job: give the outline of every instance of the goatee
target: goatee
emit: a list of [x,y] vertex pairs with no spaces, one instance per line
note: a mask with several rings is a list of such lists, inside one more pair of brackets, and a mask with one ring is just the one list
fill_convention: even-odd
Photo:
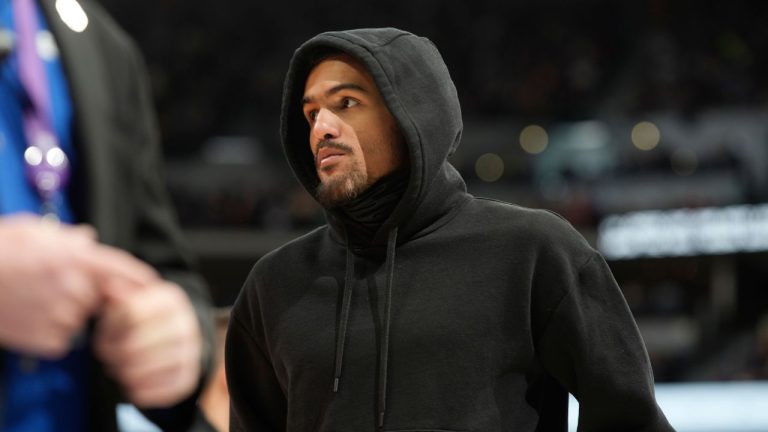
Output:
[[322,181],[316,190],[316,196],[321,205],[326,208],[332,208],[343,204],[359,196],[367,187],[367,179],[366,175],[356,170],[354,170],[348,173],[339,175],[333,178]]

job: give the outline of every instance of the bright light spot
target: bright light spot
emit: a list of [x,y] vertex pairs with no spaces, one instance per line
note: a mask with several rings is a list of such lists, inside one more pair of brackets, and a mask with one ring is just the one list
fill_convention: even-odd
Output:
[[58,57],[58,49],[54,38],[50,31],[39,31],[36,36],[36,46],[38,53],[43,60],[50,61]]
[[608,216],[598,226],[598,248],[608,259],[627,259],[646,256],[655,257],[688,256],[763,251],[768,250],[768,204],[752,206],[745,205],[716,208],[653,210]]
[[683,148],[675,150],[670,159],[672,169],[678,176],[688,176],[692,174],[696,171],[698,164],[698,159],[695,153],[692,150]]
[[500,179],[504,172],[504,162],[499,155],[491,153],[487,153],[478,158],[475,165],[475,169],[478,177],[482,180],[488,182],[494,182]]
[[637,148],[644,151],[648,151],[654,149],[659,144],[660,138],[660,130],[652,123],[647,121],[643,121],[634,126],[631,133],[631,138],[634,145]]
[[56,9],[64,23],[72,30],[79,33],[83,31],[87,28],[89,21],[87,16],[79,3],[75,0],[56,0]]
[[529,125],[522,130],[520,134],[520,144],[524,151],[530,154],[538,154],[542,152],[547,148],[548,142],[548,135],[546,131],[543,127],[536,125]]
[[40,148],[35,146],[29,146],[24,153],[25,162],[31,166],[39,166],[43,159],[43,154]]
[[58,167],[62,165],[66,162],[66,155],[59,147],[55,147],[47,151],[46,155],[46,159],[47,163],[53,167]]

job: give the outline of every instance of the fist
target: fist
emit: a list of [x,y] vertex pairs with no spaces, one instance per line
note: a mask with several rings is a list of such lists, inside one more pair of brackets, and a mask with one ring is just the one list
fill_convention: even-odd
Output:
[[121,384],[129,400],[140,408],[158,408],[172,405],[188,397],[196,387],[200,380],[203,337],[194,309],[187,295],[178,285],[168,282],[161,282],[143,286],[130,286],[118,282],[109,286],[106,304],[100,316],[95,335],[95,352],[105,365],[109,374]]
[[44,222],[37,216],[0,217],[0,346],[20,353],[47,358],[59,358],[69,351],[74,336],[83,329],[87,321],[100,307],[103,298],[99,286],[109,279],[121,278],[136,284],[145,284],[158,278],[153,269],[124,252],[98,243],[94,230],[88,227],[60,225],[50,222]]

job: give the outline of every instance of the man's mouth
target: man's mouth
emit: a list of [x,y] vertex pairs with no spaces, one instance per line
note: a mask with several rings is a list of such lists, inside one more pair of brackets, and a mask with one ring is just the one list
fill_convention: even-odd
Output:
[[341,157],[345,155],[344,151],[328,148],[324,148],[326,149],[322,149],[318,152],[317,163],[318,168],[322,169],[322,168],[326,167],[336,161]]
[[349,152],[342,144],[334,143],[321,143],[317,152],[315,161],[317,169],[327,169],[335,163]]

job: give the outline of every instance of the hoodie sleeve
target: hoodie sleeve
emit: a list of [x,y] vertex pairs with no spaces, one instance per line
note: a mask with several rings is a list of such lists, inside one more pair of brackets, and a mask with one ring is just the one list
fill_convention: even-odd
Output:
[[604,259],[595,251],[577,271],[562,268],[560,282],[567,290],[558,303],[540,337],[537,346],[538,355],[545,369],[576,397],[580,406],[578,431],[673,431],[655,400],[653,374],[644,344],[627,304]]
[[284,431],[286,426],[287,408],[286,398],[279,384],[263,340],[259,339],[263,334],[258,302],[253,273],[246,283],[233,309],[228,330],[225,348],[225,359],[227,380],[230,396],[230,430],[234,432],[240,431],[259,432]]

